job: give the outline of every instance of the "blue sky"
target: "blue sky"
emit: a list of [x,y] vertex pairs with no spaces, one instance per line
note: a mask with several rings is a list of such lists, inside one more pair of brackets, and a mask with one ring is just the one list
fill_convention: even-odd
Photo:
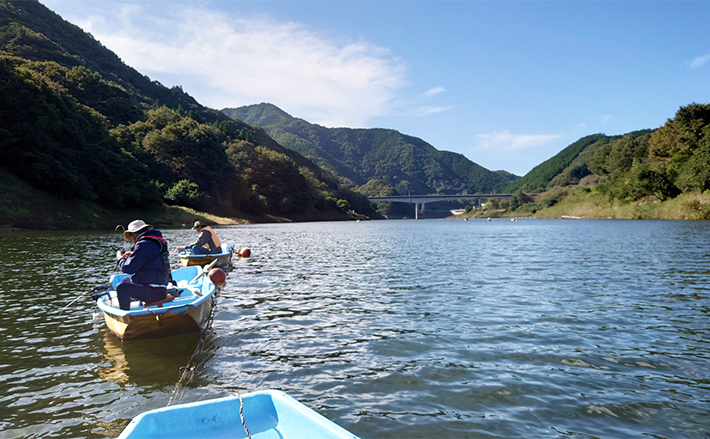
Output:
[[613,135],[662,126],[682,105],[710,102],[710,33],[707,29],[710,1],[376,1],[195,1],[40,0],[44,5],[91,34],[136,70],[169,87],[177,85],[204,105],[217,109],[270,102],[294,116],[329,127],[389,128],[423,139],[438,149],[461,153],[484,168],[523,175],[583,136],[598,133]]

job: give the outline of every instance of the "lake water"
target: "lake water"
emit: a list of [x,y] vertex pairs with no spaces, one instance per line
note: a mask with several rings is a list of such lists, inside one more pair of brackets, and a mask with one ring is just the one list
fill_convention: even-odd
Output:
[[[518,221],[405,220],[232,226],[218,229],[223,242],[252,249],[252,258],[237,260],[218,299],[212,328],[201,342],[198,334],[165,339],[120,343],[94,315],[97,307],[85,297],[63,312],[64,305],[114,274],[113,256],[124,244],[119,232],[41,232],[0,234],[0,438],[115,438],[133,417],[147,410],[166,406],[179,388],[183,403],[266,389],[280,389],[362,438],[593,438],[708,438],[710,429],[710,222],[522,219]],[[163,230],[172,247],[192,241],[195,231]],[[184,387],[176,387],[193,353],[194,374]]]

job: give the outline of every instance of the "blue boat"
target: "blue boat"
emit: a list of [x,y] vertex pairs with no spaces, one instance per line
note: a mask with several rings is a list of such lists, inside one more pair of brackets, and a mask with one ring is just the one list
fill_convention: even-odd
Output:
[[[139,415],[132,420],[119,437],[119,439],[127,439],[148,438],[152,439],[223,438],[236,439],[250,437],[256,439],[356,439],[358,437],[307,407],[283,392],[272,390],[265,390],[242,395],[243,406],[238,396],[228,397],[173,406],[152,410]],[[239,413],[243,413],[243,421]]]
[[115,290],[117,284],[127,275],[123,274],[113,275],[110,279],[110,287],[108,291],[98,296],[96,301],[98,308],[102,311],[107,327],[119,338],[123,340],[158,338],[198,331],[204,328],[211,317],[216,287],[207,274],[212,266],[203,267],[191,266],[172,271],[173,280],[177,282],[177,288],[168,288],[168,300],[156,303],[147,303],[132,300],[130,310],[120,309]]
[[182,251],[178,253],[182,267],[195,266],[203,266],[211,263],[216,260],[218,260],[216,266],[225,270],[231,267],[232,263],[233,247],[232,245],[222,244],[220,253],[206,255],[200,254],[195,254],[190,250]]

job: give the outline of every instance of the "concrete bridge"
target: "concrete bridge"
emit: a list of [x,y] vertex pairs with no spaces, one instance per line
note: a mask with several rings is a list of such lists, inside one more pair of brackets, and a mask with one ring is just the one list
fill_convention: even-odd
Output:
[[[491,198],[506,199],[511,198],[512,194],[474,194],[472,195],[412,195],[382,196],[368,197],[368,200],[372,201],[391,202],[397,202],[413,204],[415,205],[415,218],[418,219],[419,213],[424,213],[425,209],[425,204],[435,202],[468,199],[487,199]],[[421,203],[421,211],[418,209]]]

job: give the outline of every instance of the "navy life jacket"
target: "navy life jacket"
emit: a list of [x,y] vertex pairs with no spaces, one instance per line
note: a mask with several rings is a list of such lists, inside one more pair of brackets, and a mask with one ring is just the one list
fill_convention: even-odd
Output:
[[156,257],[161,257],[163,262],[163,274],[167,276],[168,281],[171,283],[176,284],[172,278],[170,265],[169,258],[168,246],[166,240],[162,236],[155,234],[151,234],[152,231],[147,231],[139,237],[136,243],[143,240],[149,240],[157,243],[160,247],[159,253]]

